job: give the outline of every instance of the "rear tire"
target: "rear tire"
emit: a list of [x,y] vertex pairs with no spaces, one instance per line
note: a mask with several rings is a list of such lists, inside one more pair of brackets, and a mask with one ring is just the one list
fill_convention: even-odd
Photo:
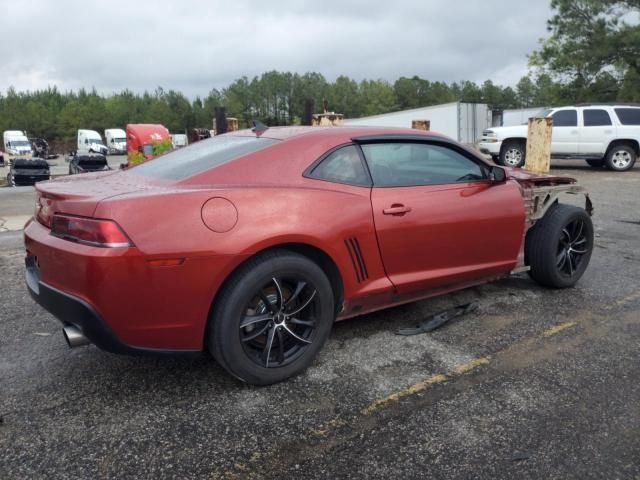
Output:
[[577,207],[563,204],[554,204],[540,220],[526,233],[525,254],[526,260],[531,269],[529,273],[532,278],[542,285],[554,288],[567,288],[573,286],[583,275],[589,263],[594,243],[594,232],[591,219],[585,210]]
[[601,169],[603,168],[605,164],[605,160],[603,159],[587,159],[586,162],[589,166],[595,169]]
[[612,146],[607,154],[605,162],[608,169],[613,171],[620,172],[630,170],[634,166],[637,157],[636,152],[631,146],[623,144]]
[[518,140],[508,140],[502,147],[499,160],[500,165],[517,168],[523,166],[525,162],[526,152],[526,143]]
[[266,385],[280,382],[301,372],[309,366],[328,337],[335,317],[334,299],[331,284],[321,268],[307,257],[284,250],[275,250],[260,255],[246,263],[233,273],[217,297],[209,322],[207,337],[208,347],[215,359],[232,375],[245,382],[256,385]]

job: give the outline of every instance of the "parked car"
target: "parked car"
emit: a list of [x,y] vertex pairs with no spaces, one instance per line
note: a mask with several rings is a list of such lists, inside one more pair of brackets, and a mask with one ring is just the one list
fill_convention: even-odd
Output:
[[70,347],[90,342],[107,351],[122,353],[197,353],[207,348],[222,366],[239,379],[254,384],[269,384],[283,380],[307,368],[326,340],[335,321],[477,285],[526,270],[540,284],[561,289],[575,284],[587,269],[594,243],[588,196],[585,209],[558,203],[559,194],[584,191],[573,178],[529,173],[496,166],[477,153],[446,137],[410,129],[327,127],[288,127],[239,131],[206,139],[130,169],[90,174],[38,184],[35,216],[25,228],[26,280],[32,297],[61,320]]
[[[613,171],[626,171],[633,167],[640,152],[640,105],[617,104],[613,105],[599,104],[590,104],[565,107],[545,109],[535,116],[553,118],[553,124],[551,153],[553,158],[564,159],[585,159],[591,167],[600,168],[604,166]],[[484,131],[479,146],[481,152],[491,155],[496,163],[507,166],[518,167],[524,165],[526,153],[527,125],[505,127],[494,127]]]
[[79,129],[77,132],[77,153],[99,153],[103,155],[108,155],[108,148],[105,146],[99,133],[93,130]]
[[9,161],[9,171],[7,175],[7,184],[11,186],[18,186],[33,185],[38,182],[50,179],[50,168],[46,160],[39,158],[16,158]]
[[105,156],[101,154],[76,154],[71,159],[69,163],[69,175],[90,172],[109,170],[111,169],[108,164]]

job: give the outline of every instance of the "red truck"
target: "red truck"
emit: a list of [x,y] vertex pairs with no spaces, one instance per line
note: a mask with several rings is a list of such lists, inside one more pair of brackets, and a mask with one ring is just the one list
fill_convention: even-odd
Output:
[[166,152],[172,148],[171,138],[168,129],[164,126],[160,124],[127,124],[126,130],[128,166],[136,165],[152,159]]

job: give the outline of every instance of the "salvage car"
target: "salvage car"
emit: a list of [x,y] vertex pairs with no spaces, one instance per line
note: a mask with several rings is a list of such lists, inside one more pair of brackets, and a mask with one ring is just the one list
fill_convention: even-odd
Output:
[[91,343],[113,353],[191,354],[206,350],[233,376],[252,384],[272,384],[299,373],[309,365],[327,339],[334,321],[478,285],[526,270],[541,285],[557,288],[573,287],[586,270],[595,243],[588,195],[583,209],[558,202],[559,195],[585,193],[573,178],[534,174],[493,165],[476,152],[443,136],[415,130],[360,127],[261,127],[206,139],[130,169],[63,178],[37,185],[37,209],[25,228],[26,284],[35,301],[59,318],[70,347]]
[[69,175],[90,172],[110,170],[106,157],[101,154],[81,154],[75,153],[69,162]]
[[7,175],[7,184],[11,186],[22,186],[33,185],[37,182],[48,180],[50,179],[50,168],[46,160],[39,158],[16,158],[9,161],[9,171]]

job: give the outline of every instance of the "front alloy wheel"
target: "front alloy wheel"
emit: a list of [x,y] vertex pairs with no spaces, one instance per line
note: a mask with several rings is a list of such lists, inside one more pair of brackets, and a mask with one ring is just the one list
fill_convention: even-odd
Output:
[[539,283],[546,286],[557,288],[565,288],[573,286],[583,275],[590,261],[594,243],[594,231],[590,216],[585,210],[574,206],[562,204],[553,204],[543,218],[537,221],[535,225],[527,232],[525,243],[525,259],[530,268],[530,276]]
[[520,142],[512,141],[508,141],[504,146],[500,154],[500,162],[503,166],[512,167],[520,167],[524,165],[526,152],[524,143]]

